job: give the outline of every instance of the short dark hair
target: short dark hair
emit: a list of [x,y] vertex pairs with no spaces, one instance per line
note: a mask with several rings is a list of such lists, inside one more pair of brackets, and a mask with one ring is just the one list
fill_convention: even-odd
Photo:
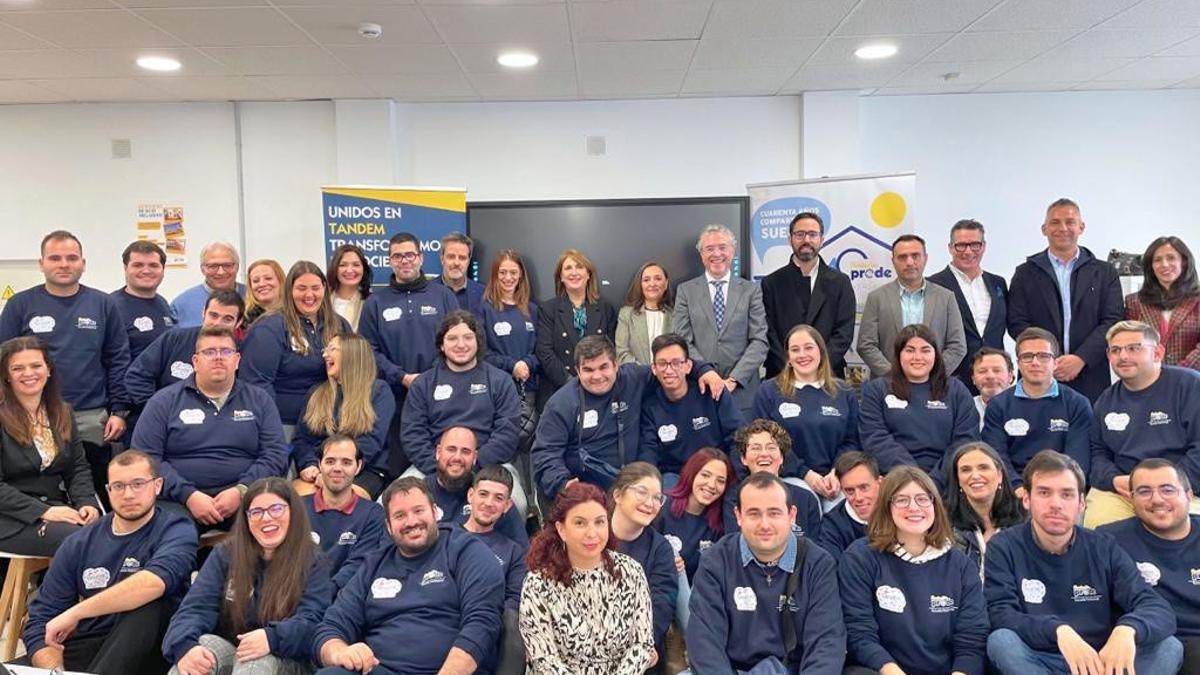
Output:
[[806,211],[802,211],[794,216],[790,222],[788,232],[790,236],[794,230],[795,225],[801,220],[808,219],[815,221],[818,225],[822,233],[824,233],[824,224],[822,219],[818,213]]
[[513,477],[511,473],[501,465],[497,464],[492,464],[483,467],[474,474],[471,485],[472,488],[477,488],[480,482],[485,481],[499,483],[505,486],[508,490],[510,498],[514,485]]
[[683,337],[675,333],[665,333],[655,338],[651,345],[651,350],[652,356],[657,355],[658,352],[672,346],[677,346],[681,348],[686,358],[690,359],[690,355],[687,342]]
[[215,301],[219,304],[226,306],[232,306],[237,308],[238,321],[244,320],[245,312],[245,302],[242,296],[233,289],[218,289],[211,292],[205,302],[203,310],[207,310],[210,304]]
[[1012,373],[1014,369],[1014,364],[1011,356],[1007,351],[993,347],[988,346],[984,346],[975,352],[972,358],[971,365],[972,369],[977,366],[982,359],[987,356],[1000,356],[1004,359],[1008,372]]
[[1058,357],[1060,350],[1059,343],[1055,335],[1049,331],[1039,327],[1032,326],[1025,329],[1016,337],[1015,346],[1019,358],[1020,347],[1023,342],[1034,340],[1043,340],[1048,342],[1054,355]]
[[456,243],[465,244],[469,250],[469,256],[473,251],[474,243],[471,237],[461,232],[454,231],[448,233],[442,237],[440,241],[441,245],[441,252],[444,252],[447,245],[451,243]]
[[122,262],[123,266],[128,266],[132,253],[147,254],[157,254],[160,264],[165,266],[166,262],[166,255],[162,248],[152,241],[148,240],[135,240],[128,245],[122,253]]
[[966,230],[971,231],[976,231],[980,233],[981,238],[985,236],[985,228],[981,223],[973,219],[960,219],[951,227],[950,234],[951,240],[956,231]]
[[108,465],[109,467],[116,466],[130,466],[142,461],[147,462],[152,477],[156,478],[160,476],[159,465],[156,459],[147,453],[136,449],[127,449],[112,457]]
[[222,326],[210,326],[201,328],[197,336],[195,344],[197,349],[201,341],[205,338],[213,337],[218,338],[228,338],[235,346],[236,350],[238,347],[238,341],[233,331],[226,327]]
[[81,241],[72,233],[66,230],[59,230],[52,231],[43,237],[40,246],[40,256],[44,256],[46,244],[51,241],[64,240],[70,240],[75,242],[79,247],[81,256],[83,252]]
[[773,486],[777,486],[781,488],[785,496],[786,505],[790,508],[796,505],[792,501],[791,491],[788,489],[788,485],[779,477],[764,471],[752,473],[739,484],[736,493],[736,504],[739,510],[741,505],[741,496],[744,490],[748,487],[752,487],[758,489],[767,489]]
[[1173,469],[1181,486],[1186,492],[1192,489],[1189,477],[1176,463],[1164,458],[1150,458],[1141,461],[1133,467],[1130,473],[1130,486],[1132,490],[1133,476],[1140,470],[1152,470],[1168,468]]
[[875,457],[867,453],[860,451],[848,451],[839,456],[834,463],[833,469],[836,477],[840,480],[847,474],[858,466],[865,466],[873,477],[877,478],[881,475],[878,462]]
[[927,249],[925,240],[921,237],[915,234],[902,234],[895,239],[892,244],[892,248],[901,243],[914,241],[920,244],[923,250]]
[[483,330],[482,324],[477,315],[467,310],[457,309],[448,313],[440,324],[435,334],[435,345],[440,351],[447,333],[456,326],[461,324],[467,326],[475,336],[477,345],[477,351],[476,358],[481,361],[485,352],[486,340]]
[[354,437],[348,434],[340,433],[334,433],[324,439],[320,445],[318,451],[318,459],[323,460],[327,449],[332,446],[338,443],[347,442],[351,443],[355,449],[355,460],[362,461],[363,457],[362,450],[358,445]]
[[417,248],[420,254],[420,241],[415,235],[409,232],[399,232],[391,237],[389,240],[389,249],[393,246],[403,243],[413,243]]
[[575,360],[577,366],[584,361],[606,355],[615,362],[617,360],[615,347],[612,341],[605,335],[588,335],[579,340],[575,348]]
[[403,476],[396,479],[388,485],[380,497],[380,501],[384,508],[386,518],[391,499],[396,495],[403,493],[408,493],[415,490],[421,492],[429,501],[431,505],[435,502],[430,488],[424,479],[413,476]]
[[1081,497],[1086,489],[1086,482],[1083,470],[1076,460],[1065,454],[1047,448],[1035,454],[1026,465],[1023,472],[1023,480],[1026,490],[1032,491],[1034,475],[1041,474],[1058,473],[1064,471],[1072,473],[1076,479]]

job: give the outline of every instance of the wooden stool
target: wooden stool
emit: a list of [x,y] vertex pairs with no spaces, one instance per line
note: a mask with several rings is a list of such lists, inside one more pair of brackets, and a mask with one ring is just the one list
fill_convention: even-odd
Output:
[[21,627],[26,618],[29,588],[34,574],[48,568],[52,558],[22,555],[0,552],[0,558],[9,559],[9,567],[4,580],[2,595],[0,599],[0,621],[3,626],[4,645],[0,657],[0,661],[8,662],[14,658]]

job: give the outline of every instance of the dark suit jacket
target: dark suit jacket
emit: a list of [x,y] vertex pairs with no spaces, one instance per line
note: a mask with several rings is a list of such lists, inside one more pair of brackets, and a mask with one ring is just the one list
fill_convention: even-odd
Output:
[[825,341],[835,377],[844,377],[845,356],[853,341],[856,313],[856,301],[853,288],[848,276],[830,267],[821,259],[806,313],[801,317],[798,305],[793,301],[796,285],[802,277],[794,263],[790,261],[764,278],[761,283],[768,330],[769,354],[766,361],[767,378],[773,377],[780,372],[787,360],[786,346],[783,342],[790,330],[799,323],[813,326]]
[[[0,431],[0,537],[10,536],[38,520],[49,507],[55,505],[69,505],[75,508],[97,504],[91,475],[82,442],[77,431],[73,432],[73,440],[69,443],[60,443],[59,453],[44,471],[40,467],[41,459],[35,447],[19,445],[6,431]],[[65,492],[59,487],[65,485]]]
[[973,357],[983,345],[1004,350],[1004,336],[1007,326],[1007,306],[1008,288],[1004,277],[984,271],[983,277],[991,298],[990,312],[983,336],[979,333],[975,320],[957,279],[948,265],[944,270],[928,277],[929,280],[952,291],[955,296],[962,319],[967,348],[967,353],[954,375],[964,382],[973,395],[979,394],[971,378]]
[[[1065,383],[1089,398],[1093,403],[1111,382],[1105,333],[1115,323],[1123,319],[1125,312],[1119,278],[1115,268],[1094,256],[1088,249],[1080,247],[1080,256],[1073,270],[1071,280],[1071,298],[1070,353],[1082,358],[1087,363],[1075,380]],[[1060,293],[1056,277],[1047,254],[1044,250],[1031,256],[1015,270],[1011,280],[1008,311],[1008,330],[1014,339],[1027,327],[1036,326],[1052,332],[1062,343],[1063,333],[1063,319]]]
[[[535,353],[540,362],[541,371],[544,376],[543,385],[539,387],[539,400],[544,401],[570,378],[576,374],[574,349],[580,338],[574,327],[572,303],[565,297],[556,297],[539,304]],[[601,298],[598,304],[586,304],[587,320],[584,335],[604,335],[613,340],[617,321],[617,311]]]

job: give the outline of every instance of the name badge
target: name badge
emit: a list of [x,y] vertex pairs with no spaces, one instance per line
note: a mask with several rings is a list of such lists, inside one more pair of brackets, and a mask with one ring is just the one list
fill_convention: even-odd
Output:
[[142,316],[134,319],[132,325],[140,332],[151,332],[154,328],[154,324],[152,319],[147,316]]
[[371,593],[373,598],[378,599],[392,599],[397,597],[402,588],[402,584],[400,580],[388,578],[376,578],[371,585]]
[[448,400],[451,396],[453,392],[453,387],[448,384],[442,384],[435,387],[433,394],[434,401],[441,401]]
[[895,409],[904,409],[908,407],[908,401],[899,398],[892,394],[888,394],[885,398],[885,404],[888,408]]
[[757,597],[754,591],[751,587],[736,587],[734,593],[734,599],[737,610],[752,612],[757,610]]
[[512,331],[512,327],[510,323],[506,321],[503,321],[493,324],[493,331],[496,335],[501,337],[510,335]]
[[678,428],[673,424],[669,424],[658,427],[658,435],[661,442],[671,442],[675,441],[678,435]]
[[1027,435],[1030,429],[1028,421],[1022,418],[1014,418],[1006,421],[1004,425],[1004,429],[1007,435],[1017,437],[1022,437]]
[[801,412],[801,407],[799,404],[792,402],[784,402],[779,405],[778,411],[781,417],[785,419],[796,418]]
[[582,426],[584,429],[593,428],[598,425],[598,412],[595,410],[588,410],[583,413]]

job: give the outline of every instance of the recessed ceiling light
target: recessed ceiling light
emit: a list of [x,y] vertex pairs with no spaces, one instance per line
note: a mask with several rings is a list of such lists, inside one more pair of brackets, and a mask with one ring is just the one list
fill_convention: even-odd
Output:
[[898,51],[896,46],[892,44],[881,43],[862,46],[855,51],[855,55],[860,59],[869,60],[888,58],[895,55]]
[[539,61],[538,55],[528,52],[506,52],[498,56],[497,61],[501,65],[512,68],[527,68],[536,65]]
[[181,63],[176,59],[170,57],[156,56],[145,56],[137,58],[137,65],[142,68],[148,70],[162,72],[178,71],[181,67]]

